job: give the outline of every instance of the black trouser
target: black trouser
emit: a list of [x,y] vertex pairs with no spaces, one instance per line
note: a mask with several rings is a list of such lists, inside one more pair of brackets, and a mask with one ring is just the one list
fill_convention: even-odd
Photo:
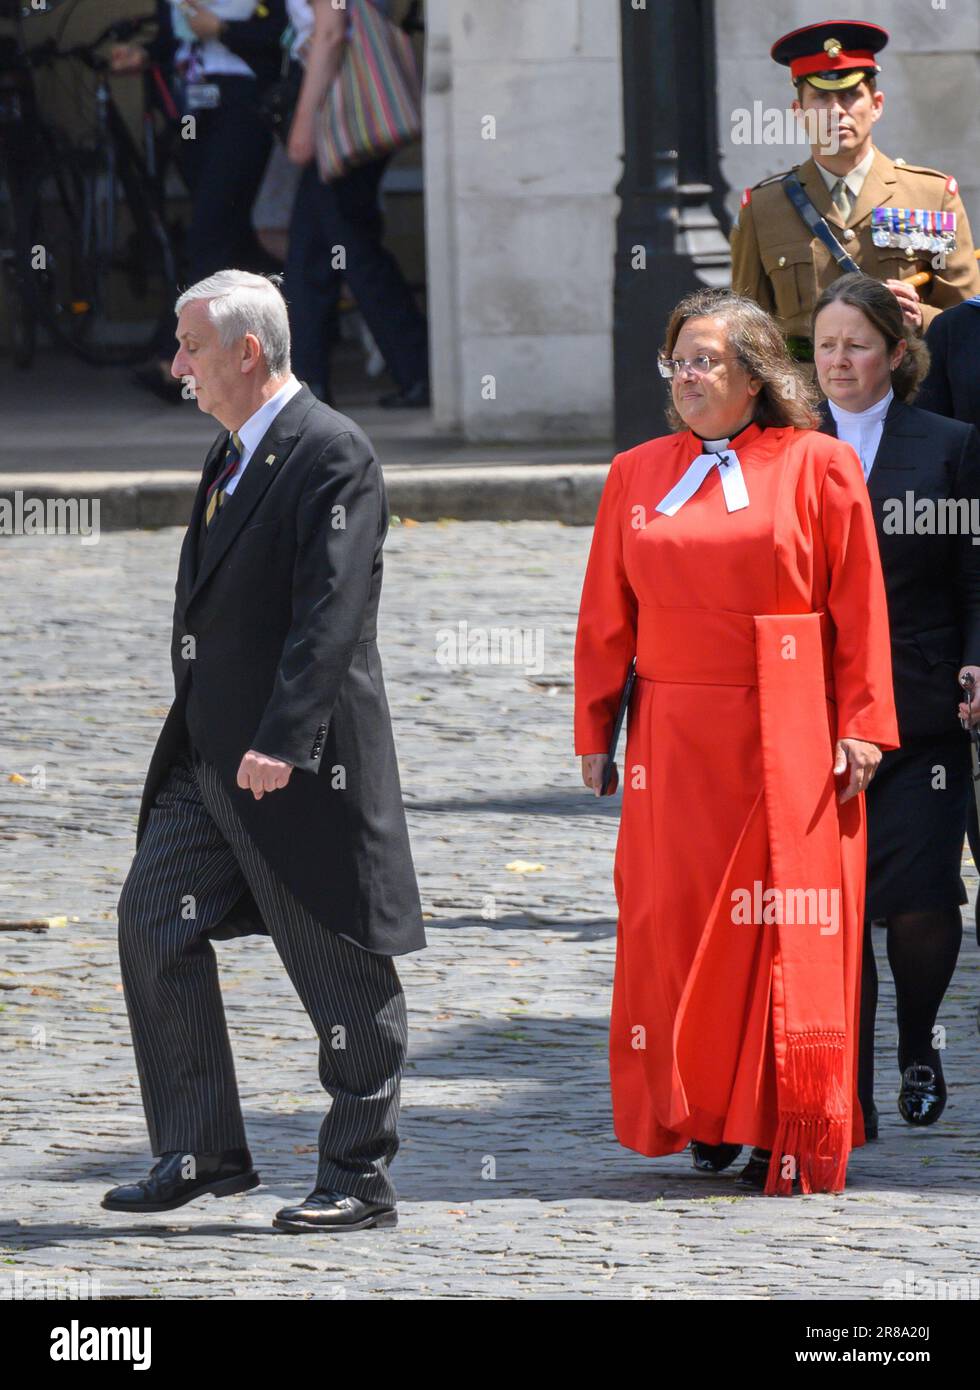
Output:
[[[218,107],[194,112],[194,137],[177,141],[177,155],[181,173],[191,194],[192,208],[186,244],[186,278],[190,285],[224,268],[259,269],[257,245],[251,225],[251,213],[271,151],[272,132],[259,107],[260,86],[256,79],[241,74],[206,78],[220,89],[221,101]],[[172,355],[176,349],[172,325],[159,341],[160,356]]]
[[176,759],[158,793],[119,900],[119,946],[123,981],[152,1152],[212,1153],[248,1147],[213,949],[207,934],[236,903],[246,886],[251,890],[276,949],[319,1037],[319,1081],[333,1100],[320,1128],[317,1186],[384,1203],[395,1201],[389,1166],[399,1147],[397,1126],[406,1041],[405,1001],[392,958],[368,952],[313,918],[266,863],[244,829],[214,767],[188,749]]
[[321,183],[314,163],[304,171],[293,210],[286,267],[286,288],[291,322],[293,370],[322,396],[329,385],[329,324],[342,281],[346,281],[395,381],[402,389],[428,379],[427,326],[395,258],[382,245],[384,225],[377,190],[388,160],[387,156],[354,169],[331,183]]

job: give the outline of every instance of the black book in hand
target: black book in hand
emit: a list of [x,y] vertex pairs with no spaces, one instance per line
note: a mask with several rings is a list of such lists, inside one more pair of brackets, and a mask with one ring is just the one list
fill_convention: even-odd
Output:
[[616,750],[623,724],[629,704],[636,677],[636,662],[634,657],[623,689],[607,752],[600,790],[600,795],[606,795],[615,765]]

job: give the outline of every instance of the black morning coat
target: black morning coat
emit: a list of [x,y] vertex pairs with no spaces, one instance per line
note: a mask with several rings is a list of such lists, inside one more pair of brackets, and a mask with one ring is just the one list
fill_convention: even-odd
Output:
[[[963,732],[955,710],[963,695],[957,679],[961,665],[980,665],[980,544],[974,545],[969,527],[963,534],[892,533],[897,519],[902,527],[920,499],[964,498],[972,513],[973,533],[980,542],[980,436],[972,427],[900,401],[896,396],[889,405],[877,453],[868,480],[887,595],[895,698],[901,740]],[[837,429],[826,400],[820,404],[824,432],[836,437]]]
[[[320,922],[373,952],[395,956],[426,945],[376,633],[388,508],[382,473],[367,438],[354,422],[325,405],[304,385],[277,415],[207,535],[203,524],[205,493],[222,468],[229,433],[222,431],[207,457],[179,559],[171,651],[176,697],[158,739],[147,775],[137,830],[138,846],[157,791],[175,754],[191,739],[205,759],[214,764],[246,830],[269,865]],[[239,765],[249,748],[295,765],[288,784],[257,799],[235,782]],[[267,930],[250,892],[246,892],[211,936],[263,933]]]
[[931,355],[930,369],[916,399],[918,407],[973,424],[980,430],[980,297],[949,309],[936,316],[927,331],[925,340]]

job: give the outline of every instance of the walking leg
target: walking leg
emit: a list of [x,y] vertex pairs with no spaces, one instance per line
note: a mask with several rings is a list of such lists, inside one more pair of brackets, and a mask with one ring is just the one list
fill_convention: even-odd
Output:
[[183,756],[173,766],[158,795],[119,900],[119,948],[124,992],[152,1151],[157,1155],[165,1152],[214,1153],[247,1146],[213,948],[204,933],[219,922],[240,897],[245,884],[232,853],[202,803],[189,759]]

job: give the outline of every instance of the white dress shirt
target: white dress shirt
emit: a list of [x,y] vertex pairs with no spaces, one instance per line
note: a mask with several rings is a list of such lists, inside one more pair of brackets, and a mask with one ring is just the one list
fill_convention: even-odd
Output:
[[860,459],[865,479],[868,480],[881,439],[885,417],[894,397],[893,391],[890,386],[887,394],[866,410],[859,412],[848,411],[828,400],[829,408],[836,424],[838,438],[852,446]]
[[302,383],[291,374],[287,381],[238,429],[237,433],[242,443],[242,455],[238,466],[225,485],[224,490],[227,496],[232,495],[252,455],[278,414],[301,388]]

